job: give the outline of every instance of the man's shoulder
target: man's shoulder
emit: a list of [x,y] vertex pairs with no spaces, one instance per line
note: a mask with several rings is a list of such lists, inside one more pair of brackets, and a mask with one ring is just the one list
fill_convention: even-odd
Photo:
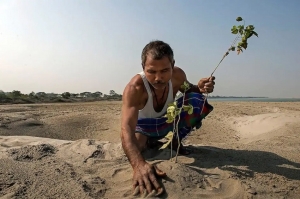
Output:
[[178,66],[174,66],[174,70],[173,68],[174,74],[179,75],[184,75],[185,74],[184,70],[180,67]]
[[173,78],[176,80],[181,82],[182,80],[182,82],[186,79],[186,75],[183,69],[177,66],[174,66],[173,73]]
[[140,75],[138,74],[137,74],[133,76],[127,84],[123,92],[123,96],[125,94],[134,94],[134,95],[138,94],[142,95],[144,91],[144,84],[142,79]]

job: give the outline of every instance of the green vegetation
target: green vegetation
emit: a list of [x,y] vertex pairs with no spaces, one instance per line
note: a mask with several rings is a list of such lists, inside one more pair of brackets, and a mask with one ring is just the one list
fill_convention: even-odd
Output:
[[32,92],[28,94],[24,94],[17,90],[13,90],[12,92],[4,92],[0,90],[0,104],[17,104],[38,103],[46,103],[67,102],[90,102],[94,101],[111,100],[120,100],[122,99],[122,95],[116,93],[115,91],[111,90],[109,95],[104,94],[101,92],[93,92],[95,93],[90,92],[74,93],[66,92],[59,94],[55,93],[51,93],[39,92],[38,93]]

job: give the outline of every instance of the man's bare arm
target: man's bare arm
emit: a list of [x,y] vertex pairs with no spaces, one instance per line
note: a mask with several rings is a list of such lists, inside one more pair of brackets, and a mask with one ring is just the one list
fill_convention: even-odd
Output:
[[165,173],[158,169],[157,167],[146,162],[141,153],[140,149],[139,149],[137,140],[135,136],[135,130],[137,122],[139,105],[141,104],[140,99],[142,99],[142,92],[136,85],[129,83],[131,84],[127,85],[123,93],[122,118],[122,124],[121,137],[123,149],[126,154],[129,161],[133,168],[133,191],[138,189],[141,194],[146,192],[143,190],[147,190],[148,194],[152,192],[153,188],[157,191],[157,195],[163,194],[164,189],[160,185],[157,180],[156,176],[165,176]]
[[[209,93],[213,92],[214,88],[215,82],[214,83],[215,78],[214,76],[206,78],[204,78],[200,79],[196,86],[195,85],[189,82],[187,79],[186,75],[184,71],[178,67],[177,68],[177,72],[176,77],[177,81],[182,85],[184,82],[185,81],[190,85],[190,89],[186,91],[186,93],[193,92],[199,93],[201,94],[205,93]],[[181,88],[179,88],[180,93],[185,91]]]
[[140,149],[139,151],[137,140],[135,136],[135,128],[137,123],[138,115],[138,107],[140,103],[139,100],[141,98],[141,94],[138,90],[135,85],[129,85],[131,84],[127,85],[123,93],[122,115],[121,134],[122,147],[133,168],[135,168],[140,164],[145,163],[145,161],[142,155]]

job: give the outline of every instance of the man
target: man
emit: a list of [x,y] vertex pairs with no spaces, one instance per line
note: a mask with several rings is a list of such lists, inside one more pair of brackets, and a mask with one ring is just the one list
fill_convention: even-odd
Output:
[[[203,105],[203,99],[201,93],[209,93],[213,92],[215,82],[214,81],[215,77],[201,78],[197,85],[190,84],[185,73],[181,68],[175,66],[173,51],[169,45],[162,41],[152,41],[145,46],[142,52],[142,65],[143,71],[132,78],[125,88],[123,94],[121,136],[122,144],[124,151],[128,158],[133,169],[133,188],[139,187],[140,194],[146,191],[150,194],[154,188],[160,195],[163,191],[156,178],[155,174],[162,177],[166,174],[155,166],[146,162],[142,155],[142,151],[147,148],[149,141],[154,138],[159,139],[165,136],[170,131],[157,130],[157,125],[155,132],[146,132],[142,121],[148,120],[152,120],[157,122],[156,118],[162,119],[166,112],[168,104],[173,102],[178,91],[184,92],[181,86],[186,81],[190,85],[190,89],[185,93],[194,93]],[[187,154],[180,142],[176,144],[180,144],[181,154]],[[186,125],[190,131],[196,125]],[[198,122],[201,121],[199,109],[198,114],[194,119],[199,118]],[[212,110],[212,106],[205,104],[209,108],[208,112]],[[185,131],[181,139],[187,135]]]

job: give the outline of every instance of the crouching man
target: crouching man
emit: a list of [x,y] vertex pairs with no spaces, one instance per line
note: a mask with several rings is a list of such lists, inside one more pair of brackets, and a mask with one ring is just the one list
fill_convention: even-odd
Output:
[[[122,145],[125,152],[133,169],[133,189],[139,188],[141,194],[145,191],[150,194],[154,189],[159,196],[163,191],[157,180],[157,176],[167,175],[155,166],[146,162],[142,155],[142,151],[146,149],[153,139],[156,140],[163,138],[168,132],[173,130],[173,123],[166,123],[167,118],[163,117],[166,113],[167,108],[169,103],[173,103],[176,95],[178,91],[184,92],[181,87],[185,81],[190,85],[190,89],[186,93],[185,98],[182,97],[178,99],[178,107],[183,103],[193,105],[193,112],[190,116],[185,112],[181,113],[181,119],[179,125],[179,136],[181,141],[194,127],[200,128],[202,119],[214,109],[204,99],[202,93],[209,93],[213,92],[215,83],[213,77],[201,78],[196,85],[191,84],[187,79],[185,72],[180,68],[175,65],[173,51],[169,45],[162,41],[152,41],[145,46],[142,52],[142,72],[134,75],[125,88],[123,94],[121,134]],[[179,143],[180,149],[179,153],[183,155],[187,155],[191,152],[184,148],[182,144],[177,142],[177,137],[174,135],[173,148],[176,149]]]

